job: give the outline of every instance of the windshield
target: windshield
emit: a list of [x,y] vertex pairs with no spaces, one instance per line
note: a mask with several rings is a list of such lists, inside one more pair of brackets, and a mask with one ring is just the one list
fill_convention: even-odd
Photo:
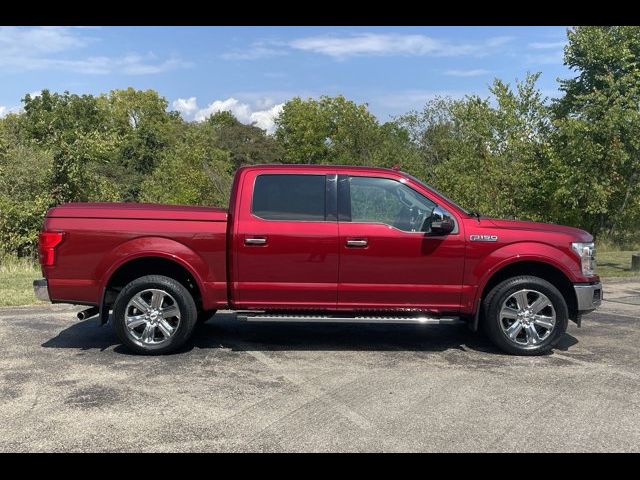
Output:
[[456,207],[467,215],[471,216],[472,215],[471,211],[461,206],[449,198],[438,191],[434,188],[426,184],[417,178],[405,172],[401,172],[406,176],[439,196],[446,200],[447,202]]

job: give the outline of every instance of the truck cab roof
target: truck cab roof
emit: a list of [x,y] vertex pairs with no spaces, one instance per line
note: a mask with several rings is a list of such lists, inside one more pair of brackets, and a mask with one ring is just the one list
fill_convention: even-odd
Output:
[[275,169],[279,170],[284,169],[295,171],[296,170],[307,171],[311,170],[321,172],[334,172],[347,173],[351,172],[366,173],[391,173],[405,175],[404,172],[395,169],[382,167],[353,166],[347,165],[334,165],[288,164],[281,163],[283,164],[261,164],[241,167],[237,170],[268,170]]

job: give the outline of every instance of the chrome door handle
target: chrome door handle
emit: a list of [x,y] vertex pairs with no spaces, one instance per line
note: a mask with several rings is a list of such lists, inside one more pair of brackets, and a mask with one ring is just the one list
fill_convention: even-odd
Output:
[[368,245],[368,241],[365,239],[359,239],[357,240],[347,240],[346,242],[346,246],[351,247],[365,247]]
[[267,243],[267,238],[263,237],[249,237],[244,239],[245,246],[246,245],[263,245]]

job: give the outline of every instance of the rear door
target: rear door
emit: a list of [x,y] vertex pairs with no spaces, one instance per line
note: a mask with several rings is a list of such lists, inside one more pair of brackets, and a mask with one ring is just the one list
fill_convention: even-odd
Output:
[[235,237],[235,302],[238,308],[335,308],[337,300],[338,258],[338,240],[336,174],[295,172],[285,170],[270,171],[248,171],[244,180],[240,200],[239,216]]

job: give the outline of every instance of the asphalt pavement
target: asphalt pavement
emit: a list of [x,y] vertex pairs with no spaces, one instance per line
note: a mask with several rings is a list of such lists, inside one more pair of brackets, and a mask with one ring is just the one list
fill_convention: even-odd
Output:
[[518,357],[501,354],[487,339],[460,326],[257,324],[238,323],[233,313],[221,312],[199,328],[189,346],[174,355],[155,357],[134,356],[120,345],[110,326],[101,327],[96,319],[78,322],[74,314],[82,308],[62,305],[0,308],[0,451],[147,451],[151,452],[224,451],[356,451],[377,452],[484,451],[527,452],[640,451],[640,279],[606,282],[602,309],[584,317],[581,329],[571,322],[567,334],[552,354],[539,357]]

